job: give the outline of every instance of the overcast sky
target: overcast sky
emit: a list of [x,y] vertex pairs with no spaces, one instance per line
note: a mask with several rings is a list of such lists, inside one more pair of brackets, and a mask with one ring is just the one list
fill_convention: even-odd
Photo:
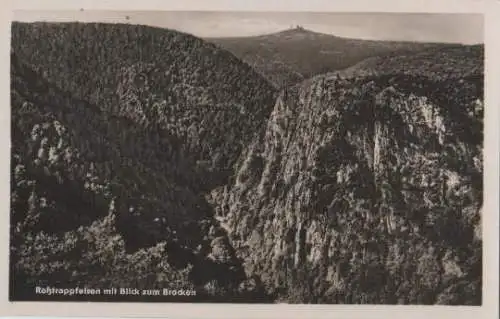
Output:
[[416,14],[394,13],[337,13],[235,12],[188,12],[154,11],[144,12],[91,11],[15,11],[13,20],[22,21],[54,21],[65,22],[72,21],[126,23],[142,24],[175,29],[202,37],[250,36],[271,33],[284,30],[298,24],[310,30],[346,37],[365,39],[423,41],[468,43],[466,44],[483,43],[483,16],[478,14]]

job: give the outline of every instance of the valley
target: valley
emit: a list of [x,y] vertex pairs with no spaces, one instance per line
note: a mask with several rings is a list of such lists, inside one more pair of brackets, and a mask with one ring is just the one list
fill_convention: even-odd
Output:
[[482,301],[482,248],[481,225],[483,186],[484,45],[370,41],[342,38],[298,28],[257,37],[205,39],[174,30],[132,24],[17,22],[12,23],[11,72],[11,159],[10,300],[83,300],[54,296],[36,296],[34,286],[105,288],[126,287],[142,290],[182,289],[196,292],[196,296],[87,296],[85,300],[195,302],[448,305],[480,305]]

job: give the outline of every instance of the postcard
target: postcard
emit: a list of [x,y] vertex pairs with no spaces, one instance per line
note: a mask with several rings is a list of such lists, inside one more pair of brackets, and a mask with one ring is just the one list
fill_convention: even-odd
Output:
[[6,315],[95,316],[198,318],[271,318],[462,317],[493,318],[498,316],[498,194],[500,49],[495,34],[499,5],[488,1],[450,1],[407,4],[395,1],[338,3],[258,2],[238,5],[227,1],[173,3],[148,2],[132,4],[49,1],[47,6],[29,2],[13,4],[5,19],[4,100],[3,127],[8,152],[3,152],[4,184],[2,188],[5,230],[2,246],[5,261],[2,270],[2,307]]

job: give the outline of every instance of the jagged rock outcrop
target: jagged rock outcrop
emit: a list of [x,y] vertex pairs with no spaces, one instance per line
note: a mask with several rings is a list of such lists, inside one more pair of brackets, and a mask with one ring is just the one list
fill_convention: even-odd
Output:
[[[283,91],[277,101],[265,131],[247,149],[242,156],[231,184],[212,191],[212,198],[218,218],[229,232],[229,237],[249,276],[259,276],[270,293],[279,295],[278,299],[291,302],[445,304],[481,304],[481,239],[479,234],[482,199],[482,140],[483,78],[464,69],[462,78],[446,79],[447,66],[460,69],[460,64],[445,65],[447,61],[432,61],[433,73],[442,77],[431,77],[425,68],[420,69],[423,75],[386,72],[364,77],[319,76]],[[468,56],[481,66],[480,56]]]

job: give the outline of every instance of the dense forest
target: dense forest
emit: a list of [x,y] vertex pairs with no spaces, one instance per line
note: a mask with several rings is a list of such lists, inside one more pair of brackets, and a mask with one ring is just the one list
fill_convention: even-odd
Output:
[[484,72],[482,62],[484,59],[484,45],[448,45],[445,47],[431,48],[417,52],[410,55],[395,55],[389,59],[385,59],[374,57],[368,58],[342,71],[345,76],[357,76],[376,75],[392,73],[393,74],[403,74],[421,76],[432,78],[455,80],[459,81],[468,76],[482,77]]
[[[171,30],[122,24],[46,23],[12,23],[11,81],[12,135],[11,160],[11,224],[10,295],[13,300],[57,299],[33,294],[35,286],[106,288],[112,286],[148,289],[159,288],[194,289],[196,297],[127,297],[137,301],[170,301],[409,304],[481,305],[482,265],[481,211],[482,207],[483,77],[483,46],[434,46],[381,58],[372,54],[362,63],[357,57],[339,69],[309,71],[278,91],[264,73],[217,46],[190,35]],[[105,300],[87,295],[87,300]]]
[[[163,273],[168,275],[153,286],[171,281],[169,268],[161,269],[168,258],[183,273],[179,280],[198,286],[201,295],[208,284],[214,292],[226,288],[227,294],[213,292],[210,300],[233,294],[244,277],[233,252],[227,246],[225,232],[220,228],[204,195],[211,188],[225,181],[242,145],[265,120],[271,109],[274,91],[263,79],[229,53],[221,52],[193,37],[172,31],[121,25],[67,24],[15,24],[13,29],[12,84],[12,174],[17,177],[12,180],[13,273],[18,274],[17,282],[27,281],[26,288],[32,292],[32,282],[39,281],[69,285],[80,282],[97,287],[122,280],[130,286],[150,286]],[[169,43],[173,48],[158,59],[170,64],[170,73],[164,72],[163,65],[149,63],[140,57],[135,47],[128,49],[98,43],[95,37],[99,34],[104,42],[126,39],[132,43],[140,36],[139,31],[148,34],[154,40]],[[243,96],[231,95],[226,87],[234,85],[236,77]],[[151,261],[143,259],[156,249],[161,258]],[[212,251],[219,252],[231,261],[218,262]],[[80,57],[68,66],[67,62],[77,51]],[[24,31],[33,36],[33,42],[26,42]],[[145,266],[152,270],[146,274],[140,274]],[[213,82],[207,79],[212,75],[221,79]],[[88,249],[83,259],[74,259]],[[95,59],[100,53],[109,58]],[[77,37],[82,35],[88,37],[85,42]],[[144,264],[135,265],[134,260],[141,260]],[[164,52],[159,45],[156,54]],[[136,61],[128,67],[128,59]],[[186,45],[186,50],[174,46]],[[166,248],[172,257],[167,258]]]
[[119,24],[51,23],[14,23],[12,30],[12,47],[20,59],[33,65],[37,71],[52,83],[75,97],[96,105],[104,111],[129,118],[132,122],[147,126],[159,125],[183,140],[187,152],[199,154],[198,159],[200,163],[212,169],[221,171],[230,169],[243,146],[264,123],[270,112],[275,96],[275,89],[249,66],[241,62],[231,54],[193,36],[175,31],[143,26]]
[[34,285],[46,284],[70,287],[81,284],[91,288],[101,288],[113,285],[121,287],[152,288],[176,285],[185,289],[192,287],[197,289],[200,298],[239,298],[238,285],[246,279],[239,262],[228,245],[225,232],[218,224],[202,193],[203,178],[210,177],[195,167],[195,163],[183,154],[178,139],[159,129],[148,129],[131,123],[129,119],[103,113],[97,107],[73,98],[49,85],[13,56],[12,73],[12,177],[11,254],[13,294],[31,297]]

